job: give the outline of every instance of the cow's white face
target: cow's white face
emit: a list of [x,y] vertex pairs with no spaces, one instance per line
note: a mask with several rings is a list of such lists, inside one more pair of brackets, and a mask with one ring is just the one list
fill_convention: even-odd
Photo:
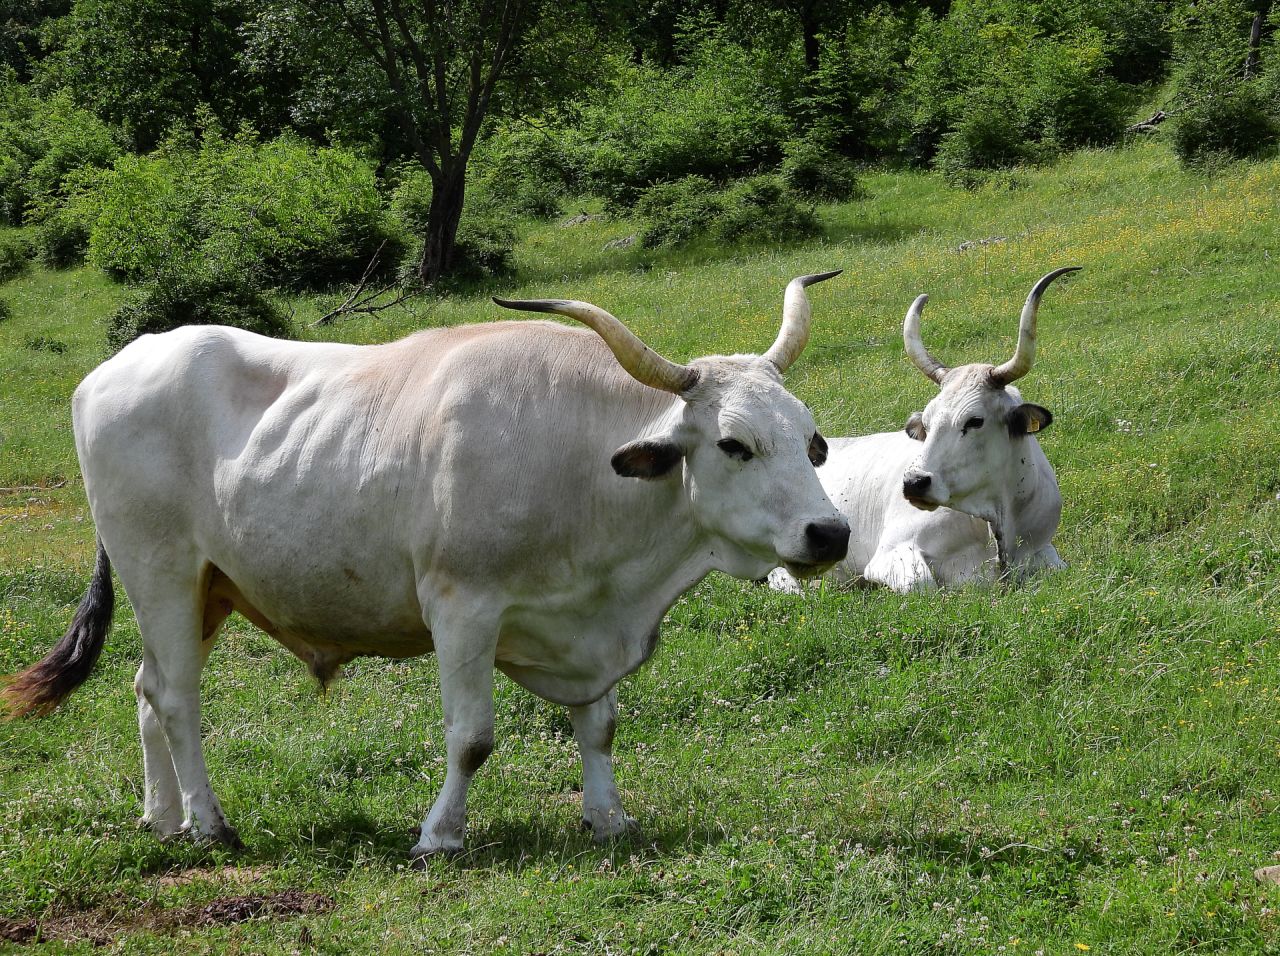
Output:
[[907,422],[907,433],[922,444],[919,456],[903,476],[903,494],[913,505],[926,510],[946,506],[992,520],[989,512],[1009,488],[1015,468],[1025,456],[1023,449],[1028,436],[1045,428],[1053,421],[1049,411],[1038,405],[1024,403],[1018,390],[1011,386],[1001,386],[992,380],[993,365],[973,364],[950,369],[942,379],[940,393],[920,412],[914,413]]
[[667,432],[628,443],[613,455],[614,470],[626,477],[669,480],[680,473],[697,523],[729,546],[715,554],[717,567],[742,578],[758,578],[780,564],[802,577],[818,573],[845,557],[850,528],[823,491],[815,470],[826,459],[826,443],[818,432],[808,408],[785,389],[776,366],[757,355],[701,358],[690,364],[698,373],[697,384],[681,396],[685,404]]

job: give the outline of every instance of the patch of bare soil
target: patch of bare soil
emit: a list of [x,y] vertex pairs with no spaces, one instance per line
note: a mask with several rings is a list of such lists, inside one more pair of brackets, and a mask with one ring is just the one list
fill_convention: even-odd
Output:
[[0,918],[0,942],[22,945],[53,941],[68,942],[86,941],[99,946],[112,944],[119,935],[142,931],[169,933],[181,929],[235,924],[257,919],[286,919],[329,910],[336,904],[332,898],[323,894],[290,889],[271,893],[256,893],[218,898],[208,903],[165,908],[155,904],[146,904],[127,909],[58,910],[54,907],[39,919],[16,921]]

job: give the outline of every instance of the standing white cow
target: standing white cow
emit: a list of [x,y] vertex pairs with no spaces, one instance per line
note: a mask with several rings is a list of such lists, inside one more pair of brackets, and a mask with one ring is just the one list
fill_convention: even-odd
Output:
[[807,343],[810,313],[805,287],[838,273],[798,277],[787,287],[781,332],[766,355],[707,356],[682,366],[661,358],[603,309],[574,300],[498,301],[504,307],[568,315],[594,332],[549,322],[508,322],[430,330],[379,347],[282,342],[223,327],[189,327],[136,341],[89,375],[73,396],[74,434],[99,543],[93,580],[66,635],[47,656],[12,680],[3,694],[13,714],[47,712],[86,679],[102,647],[113,611],[112,564],[134,605],[145,649],[135,684],[145,764],[145,823],[159,833],[237,843],[208,780],[200,736],[200,675],[224,618],[235,609],[273,636],[325,680],[356,655],[406,657],[434,651],[439,661],[448,763],[443,788],[422,826],[414,858],[463,847],[467,786],[492,749],[494,666],[528,690],[568,708],[583,763],[583,820],[600,840],[629,829],[611,769],[617,683],[654,653],[660,620],[677,597],[713,570],[756,579],[781,561],[801,575],[822,571],[844,556],[849,530],[816,479],[826,448],[806,407],[784,388],[782,374]]
[[[914,364],[942,389],[923,411],[912,414],[904,431],[830,440],[830,457],[820,476],[827,494],[852,526],[848,555],[831,573],[836,579],[882,585],[901,592],[1065,567],[1052,544],[1063,506],[1053,470],[1033,435],[1052,423],[1052,414],[1041,406],[1025,403],[1011,383],[1025,375],[1034,361],[1037,310],[1044,290],[1057,278],[1078,268],[1057,269],[1035,284],[1022,311],[1015,357],[1002,365],[974,364],[945,369],[922,344],[919,326],[926,295],[918,296],[904,320],[905,349]],[[770,573],[769,582],[778,590],[799,591],[799,583],[782,568]]]

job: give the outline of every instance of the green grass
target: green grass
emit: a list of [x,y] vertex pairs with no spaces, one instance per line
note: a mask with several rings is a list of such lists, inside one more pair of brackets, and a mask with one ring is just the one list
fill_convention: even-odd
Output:
[[[0,918],[186,905],[248,891],[225,866],[263,868],[250,889],[308,888],[336,898],[331,913],[184,930],[183,951],[320,952],[1036,953],[1280,952],[1280,890],[1251,877],[1280,850],[1280,403],[1280,162],[1237,165],[1211,181],[1182,171],[1160,143],[1077,155],[1005,187],[963,193],[920,173],[871,174],[868,200],[823,210],[829,240],[789,249],[601,250],[605,241],[633,231],[625,222],[526,227],[506,295],[583,297],[611,310],[671,357],[765,349],[775,334],[784,283],[793,275],[843,266],[846,275],[814,289],[814,340],[788,379],[830,436],[899,428],[934,389],[902,356],[900,318],[916,293],[929,291],[925,339],[944,362],[1001,361],[1011,351],[1018,310],[1033,280],[1060,264],[1087,270],[1045,296],[1038,361],[1022,391],[1057,417],[1043,439],[1067,502],[1058,547],[1071,569],[1021,589],[915,596],[827,591],[796,599],[715,576],[673,607],[655,659],[622,685],[617,774],[629,809],[645,826],[645,841],[598,849],[576,829],[579,769],[565,714],[499,680],[497,750],[473,785],[468,855],[412,873],[404,858],[444,773],[434,662],[358,661],[326,698],[285,651],[237,619],[206,673],[205,734],[213,782],[249,848],[238,857],[136,833],[142,773],[131,686],[140,644],[126,605],[94,678],[52,718],[0,725]],[[0,599],[0,673],[28,664],[62,631],[87,577],[93,542],[72,446],[66,398],[102,354],[103,321],[122,291],[94,272],[33,270],[0,289],[16,314],[0,327]],[[327,333],[351,341],[382,341],[423,325],[506,318],[479,293],[342,324]],[[142,931],[120,937],[130,952],[172,952],[173,936]],[[206,879],[169,887],[158,876],[191,865],[211,871]],[[39,335],[65,343],[62,353],[28,347]],[[959,242],[995,236],[1007,240],[958,253]],[[329,300],[296,303],[304,322]]]

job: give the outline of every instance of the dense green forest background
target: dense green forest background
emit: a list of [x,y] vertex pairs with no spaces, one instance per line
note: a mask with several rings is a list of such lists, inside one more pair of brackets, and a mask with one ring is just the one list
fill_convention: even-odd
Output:
[[887,164],[934,168],[959,188],[1017,180],[1017,168],[1052,163],[1068,151],[1150,134],[1170,136],[1180,160],[1211,173],[1234,160],[1274,150],[1280,135],[1279,11],[1267,0],[932,1],[873,4],[851,0],[605,2],[344,0],[11,0],[0,33],[0,216],[21,229],[0,236],[0,276],[16,274],[32,257],[57,267],[86,260],[139,289],[110,325],[110,345],[182,322],[223,322],[283,335],[291,330],[277,293],[327,289],[365,280],[349,307],[371,307],[423,289],[438,293],[508,272],[518,224],[582,209],[636,220],[636,240],[646,246],[801,241],[822,232],[813,205],[856,197],[863,169]]

